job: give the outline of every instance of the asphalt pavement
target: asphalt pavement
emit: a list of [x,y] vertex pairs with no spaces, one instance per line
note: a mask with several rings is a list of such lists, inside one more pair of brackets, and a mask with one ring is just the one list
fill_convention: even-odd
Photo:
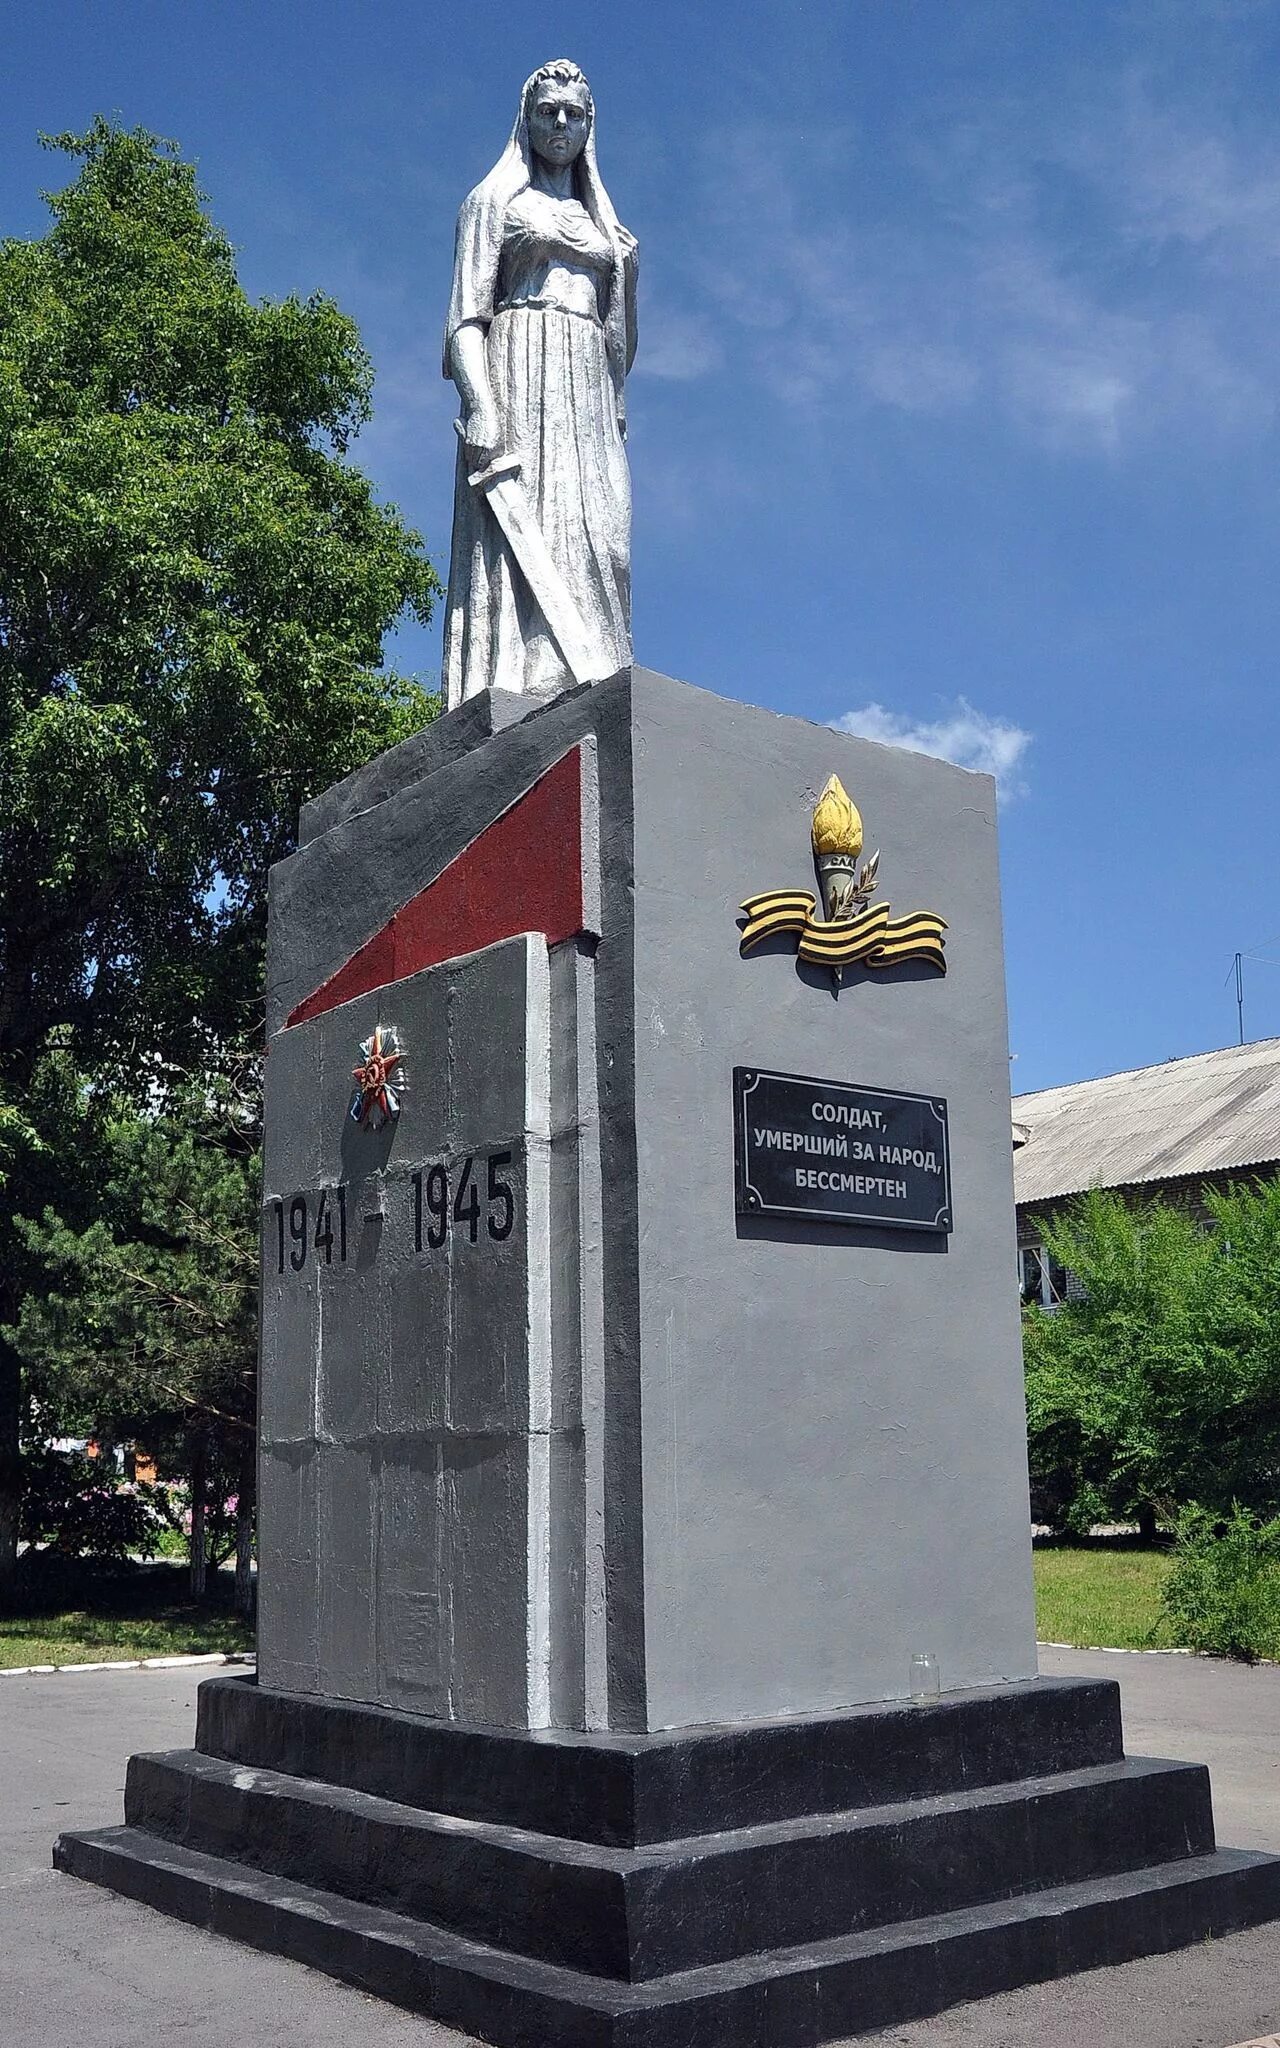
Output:
[[[469,2048],[463,2036],[380,2003],[307,1969],[221,1940],[50,1869],[52,1839],[64,1828],[105,1826],[121,1820],[125,1761],[132,1751],[190,1746],[200,1670],[0,1678],[0,2042],[18,2048],[138,2048],[158,2042],[243,2048]],[[896,2048],[1226,2048],[1280,2031],[1280,1927],[1280,1923],[1184,1952],[1094,1972],[963,2007],[875,2038]],[[1230,1846],[1280,1849],[1280,1668],[1246,1669],[1183,1656],[1044,1650],[1043,1670],[1120,1680],[1128,1750],[1210,1763],[1219,1841]]]
[[52,1842],[63,1829],[113,1825],[122,1821],[125,1765],[131,1752],[189,1747],[194,1737],[196,1686],[207,1670],[0,1676],[0,2040],[4,2048],[168,2048],[385,2048],[464,2048],[464,2037],[393,2008],[296,1964],[267,1956],[168,1919],[160,1913],[51,1870]]

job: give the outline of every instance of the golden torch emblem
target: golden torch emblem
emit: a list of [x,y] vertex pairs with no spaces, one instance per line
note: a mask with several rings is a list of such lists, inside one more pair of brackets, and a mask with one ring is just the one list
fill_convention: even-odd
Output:
[[830,966],[838,989],[846,966],[857,962],[875,970],[918,959],[945,973],[944,939],[945,921],[933,912],[919,912],[893,919],[888,903],[873,904],[880,859],[878,851],[860,865],[864,836],[861,814],[836,775],[825,786],[812,815],[812,850],[823,899],[825,922],[816,917],[816,897],[807,890],[772,890],[746,899],[740,906],[745,919],[739,948],[743,956],[765,938],[781,933],[796,933],[800,958]]

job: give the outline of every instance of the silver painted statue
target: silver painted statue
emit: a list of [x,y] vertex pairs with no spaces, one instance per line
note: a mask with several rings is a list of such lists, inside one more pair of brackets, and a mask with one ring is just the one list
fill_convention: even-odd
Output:
[[452,292],[445,333],[444,368],[462,399],[443,668],[448,708],[491,686],[517,692],[603,679],[630,664],[630,483],[625,451],[625,380],[635,354],[637,244],[617,218],[597,166],[594,104],[579,67],[563,60],[545,65],[526,82],[511,137],[495,167],[465,200],[458,219]]

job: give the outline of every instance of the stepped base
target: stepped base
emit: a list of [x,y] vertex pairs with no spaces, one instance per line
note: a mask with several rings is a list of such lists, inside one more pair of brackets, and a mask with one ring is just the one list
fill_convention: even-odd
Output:
[[[871,1708],[818,1719],[656,1736],[508,1735],[272,1693],[244,1680],[214,1679],[202,1687],[197,1750],[130,1760],[124,1827],[61,1837],[56,1867],[267,1951],[283,1954],[506,2048],[798,2048],[894,2024],[996,1991],[1229,1933],[1280,1915],[1280,1858],[1216,1849],[1204,1770],[1118,1754],[1118,1688],[1097,1682],[1041,1681],[955,1697],[928,1708]],[[904,1798],[904,1771],[920,1790]]]
[[295,1960],[504,2048],[779,2048],[828,2041],[927,2016],[949,2005],[1085,1969],[1168,1951],[1280,1916],[1280,1859],[1230,1850],[834,1940],[625,1986],[486,1948],[440,1928],[167,1843],[126,1827],[61,1837],[55,1859],[58,1867],[209,1930]]

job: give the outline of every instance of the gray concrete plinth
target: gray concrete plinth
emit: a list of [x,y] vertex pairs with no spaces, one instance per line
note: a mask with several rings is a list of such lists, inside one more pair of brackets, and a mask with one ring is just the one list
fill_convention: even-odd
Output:
[[[463,707],[309,810],[307,843],[272,878],[264,1293],[261,1673],[265,1684],[502,1726],[649,1730],[831,1709],[904,1695],[913,1652],[932,1652],[948,1689],[1021,1678],[1034,1672],[994,796],[987,777],[735,703],[642,671],[544,704]],[[948,1104],[954,1225],[949,1235],[742,1217],[734,1209],[733,1070],[743,1065],[939,1097]],[[739,957],[738,904],[765,888],[814,888],[808,830],[816,796],[834,772],[859,805],[894,915],[927,908],[946,918],[948,971],[850,969],[843,989],[781,945]],[[457,885],[478,839],[576,748],[584,765],[580,844],[539,844],[529,861],[574,864],[583,904],[578,936],[513,935],[475,949],[525,885],[519,868],[497,890]],[[439,880],[486,916],[457,913],[448,957],[293,1025],[287,1018]],[[357,1043],[378,1021],[401,1031],[409,1085],[399,1123],[376,1139],[345,1122]],[[425,1245],[412,1213],[433,1166],[444,1172],[452,1212],[463,1160],[481,1185],[477,1236],[451,1212],[444,1246]],[[312,1237],[320,1190],[347,1205],[347,1260],[296,1250],[299,1217]],[[515,1224],[509,1239],[490,1236],[489,1160],[509,1154]]]

